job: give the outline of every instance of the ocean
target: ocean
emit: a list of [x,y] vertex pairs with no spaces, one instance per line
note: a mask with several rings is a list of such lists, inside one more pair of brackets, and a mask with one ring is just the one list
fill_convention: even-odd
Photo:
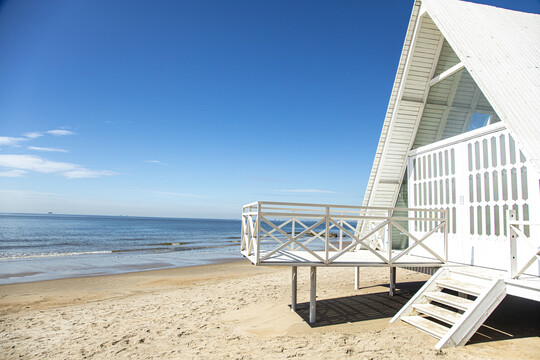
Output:
[[96,216],[41,214],[0,214],[0,284],[6,284],[72,277],[102,275],[216,263],[241,258],[240,250],[241,220],[128,217],[124,216]]

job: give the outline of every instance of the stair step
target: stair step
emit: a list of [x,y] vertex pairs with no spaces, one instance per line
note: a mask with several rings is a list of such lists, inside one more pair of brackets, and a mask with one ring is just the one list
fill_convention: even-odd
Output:
[[462,314],[431,304],[414,304],[413,307],[419,312],[437,319],[451,325],[455,324],[458,320]]
[[474,302],[474,301],[463,298],[445,293],[439,292],[425,292],[424,296],[425,295],[428,299],[433,300],[446,305],[453,307],[457,309],[466,311]]
[[469,277],[477,278],[482,280],[491,281],[493,278],[493,274],[491,274],[474,269],[474,271],[469,270],[471,269],[466,268],[456,267],[458,268],[448,267],[449,272],[451,273],[463,275]]
[[421,316],[405,316],[400,319],[433,337],[440,339],[448,332],[449,328],[446,327]]
[[475,296],[480,295],[485,289],[484,287],[474,284],[457,280],[451,279],[446,279],[442,280],[437,280],[435,283],[441,287],[468,294]]

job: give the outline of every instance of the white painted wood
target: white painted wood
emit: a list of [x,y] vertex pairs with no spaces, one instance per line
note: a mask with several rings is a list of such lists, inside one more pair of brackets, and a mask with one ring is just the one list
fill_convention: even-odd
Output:
[[454,74],[465,67],[464,63],[460,62],[449,69],[445,71],[439,75],[435,77],[430,80],[429,85],[430,87],[444,80],[450,76]]
[[[533,189],[538,187],[537,178],[524,177],[520,174],[530,168],[530,162],[521,154],[510,133],[500,122],[469,133],[410,151],[408,164],[411,175],[408,182],[409,206],[428,209],[447,208],[449,216],[449,241],[452,245],[448,251],[448,261],[506,270],[509,260],[507,233],[511,230],[505,226],[504,208],[513,208],[528,219],[530,215],[525,212],[526,208],[533,208],[533,204],[525,193],[523,188]],[[523,265],[535,254],[540,244],[532,244],[534,236],[522,237],[523,241],[519,242],[523,249],[530,247],[529,255],[523,255]],[[426,223],[413,222],[408,225],[413,240],[426,232]],[[441,234],[436,234],[425,243],[431,250],[438,251],[437,247],[434,243]],[[413,255],[430,256],[429,252],[416,248]],[[534,275],[539,275],[536,267],[532,266],[529,271]],[[539,230],[531,228],[531,235]]]
[[485,287],[477,285],[473,283],[452,279],[442,279],[436,281],[437,286],[444,288],[453,290],[467,294],[471,295],[476,296],[480,295],[485,289]]
[[[344,209],[339,206],[328,205],[266,202],[258,202],[257,206],[246,206],[243,213],[242,230],[243,234],[248,234],[243,241],[248,245],[241,247],[242,254],[250,259],[255,259],[254,264],[261,265],[267,263],[294,263],[290,256],[294,253],[298,263],[315,262],[328,266],[332,264],[349,264],[351,257],[347,255],[360,247],[371,253],[376,259],[377,264],[391,264],[395,263],[399,265],[415,263],[442,264],[446,262],[446,254],[433,250],[424,244],[430,237],[436,235],[440,240],[439,248],[444,249],[445,235],[441,238],[439,233],[448,225],[445,210],[437,209],[405,209],[409,216],[402,215],[403,209],[394,215],[395,209],[391,208],[348,206]],[[381,235],[385,229],[389,234],[387,240],[392,238],[391,230],[393,226],[412,238],[414,242],[409,248],[398,251],[393,250],[389,241],[382,250]],[[410,234],[398,223],[409,221],[427,223],[425,233],[417,237]],[[411,257],[409,253],[415,246],[421,246],[433,259],[423,259],[419,257]],[[359,222],[371,223],[370,230],[360,234],[355,231]],[[297,224],[301,229],[294,228],[294,236],[286,231],[285,225],[291,226]],[[344,235],[350,239],[346,246],[342,244]],[[330,237],[331,231],[336,235],[335,241]],[[337,239],[337,232],[340,232],[341,240]],[[261,241],[265,246],[263,251],[260,247]],[[334,243],[340,240],[341,246]]]
[[[436,345],[437,349],[450,346],[461,346],[465,344],[503,299],[506,294],[506,285],[504,279],[500,278],[502,272],[488,270],[479,272],[473,267],[464,267],[456,269],[446,267],[440,270],[424,285],[394,317],[391,322],[400,319],[441,340]],[[462,291],[477,295],[476,299],[472,300],[442,292],[443,289]],[[469,276],[474,273],[483,277],[488,276],[488,286],[477,286],[478,276]],[[451,327],[444,327],[424,317],[424,315],[442,321]],[[455,311],[438,305],[443,304],[456,309]],[[460,275],[460,281],[453,278],[456,274]]]
[[413,305],[418,303],[427,302],[423,298],[423,294],[427,291],[431,291],[436,289],[436,285],[435,281],[439,278],[444,278],[448,276],[448,272],[447,268],[440,268],[420,289],[394,316],[390,321],[391,324],[399,320],[404,316],[408,316],[412,313],[413,309]]
[[405,316],[401,319],[406,322],[420,330],[432,336],[440,339],[445,335],[449,328],[446,327],[419,316]]
[[418,312],[429,316],[444,322],[450,325],[454,324],[458,321],[461,316],[461,314],[457,312],[446,309],[429,303],[423,304],[413,304],[413,308]]
[[474,303],[461,317],[452,327],[448,333],[439,341],[435,347],[439,349],[450,346],[463,346],[472,336],[506,296],[504,280],[497,279],[493,281],[490,287],[474,301]]
[[465,311],[469,309],[473,305],[473,301],[449,294],[441,292],[424,292],[424,296],[429,299],[455,308],[459,310],[463,310]]

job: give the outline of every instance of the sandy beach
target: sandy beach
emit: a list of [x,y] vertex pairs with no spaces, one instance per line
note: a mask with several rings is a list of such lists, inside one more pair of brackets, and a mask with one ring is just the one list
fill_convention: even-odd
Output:
[[540,352],[539,327],[540,312],[537,303],[516,298],[508,298],[465,347],[445,349],[439,353],[434,348],[436,340],[402,323],[389,325],[389,319],[426,279],[426,275],[398,269],[398,294],[392,298],[388,296],[387,269],[366,268],[361,270],[361,290],[353,290],[353,270],[349,268],[321,268],[318,273],[318,322],[313,327],[307,323],[309,290],[309,269],[299,268],[298,313],[290,312],[290,268],[255,267],[244,261],[229,263],[105,276],[66,279],[0,286],[0,358],[5,359],[88,359],[136,358],[145,359],[283,359],[291,358],[319,359],[442,359],[537,359]]

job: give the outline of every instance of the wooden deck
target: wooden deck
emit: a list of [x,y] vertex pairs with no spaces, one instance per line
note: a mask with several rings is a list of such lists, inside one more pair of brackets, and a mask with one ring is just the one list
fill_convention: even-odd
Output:
[[[326,265],[309,252],[300,250],[301,251],[280,250],[258,264],[261,266],[317,266],[352,267],[413,267],[439,267],[443,265],[440,261],[423,257],[407,254],[401,257],[390,265],[382,260],[369,250],[362,250],[347,252],[332,262]],[[247,258],[254,264],[257,263],[255,255],[243,255]],[[326,252],[322,251],[313,252],[323,258]],[[382,257],[388,256],[388,252],[378,251]],[[392,257],[398,255],[400,251],[392,251]],[[269,252],[261,251],[261,259]],[[329,252],[330,257],[334,255],[338,252]]]

